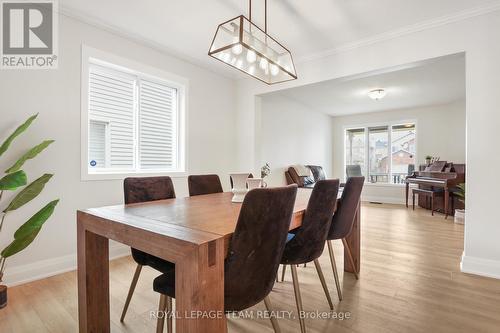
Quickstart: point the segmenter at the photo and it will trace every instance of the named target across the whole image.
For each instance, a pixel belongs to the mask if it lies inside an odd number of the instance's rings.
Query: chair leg
[[[167,298],[168,296],[161,294],[160,293],[160,298],[158,311],[157,316],[157,324],[156,333],[163,333],[164,328],[165,314],[165,310],[167,306]],[[160,314],[163,312],[163,315]]]
[[[167,316],[167,333],[172,333],[173,331],[173,317],[172,298],[167,296],[167,304],[166,308],[167,312],[166,314]]]
[[[434,216],[434,194],[433,194],[430,199],[431,201],[431,215]]]
[[[284,280],[286,268],[286,265],[283,265],[282,271],[282,275],[281,279],[282,283]]]
[[[277,320],[276,317],[273,316],[272,311],[272,307],[269,296],[267,296],[264,298],[264,302],[272,325],[275,333],[281,333],[281,331]]]
[[[303,309],[301,296],[297,272],[297,269],[295,265],[290,265],[292,273],[292,277],[294,289],[295,297],[298,313],[301,330],[301,333],[305,333],[306,332],[305,325],[305,321],[302,315],[303,313]]]
[[[354,270],[354,274],[357,281],[359,278],[359,277],[354,260],[352,256],[352,253],[348,243],[347,242],[345,238],[342,239],[342,240],[344,247],[344,249],[347,253],[350,263]]]
[[[333,250],[332,242],[333,241],[329,240],[327,242],[330,258],[331,263],[333,271],[334,277],[338,295],[340,301],[342,301],[343,297],[342,293],[339,279],[338,274],[335,258]]]
[[[326,296],[328,302],[331,310],[334,310],[333,301],[332,303],[331,297],[329,293],[328,287],[325,280],[322,270],[322,269],[318,260],[317,258],[314,262],[317,272],[319,277]]]
[[[130,303],[133,294],[139,277],[142,269],[142,265],[138,264],[131,283],[129,290],[124,307],[121,315],[120,322],[123,322]]]
[[[412,196],[412,209],[415,210],[415,193],[413,193]]]

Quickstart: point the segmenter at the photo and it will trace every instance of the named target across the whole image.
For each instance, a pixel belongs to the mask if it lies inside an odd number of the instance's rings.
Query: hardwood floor
[[[439,213],[432,217],[429,211],[418,209],[414,212],[402,206],[364,204],[362,208],[362,269],[359,282],[350,274],[339,271],[343,284],[344,300],[339,304],[327,250],[320,259],[335,306],[335,311],[350,312],[352,318],[343,320],[327,319],[306,319],[307,332],[498,332],[500,328],[500,280],[483,278],[461,273],[459,267],[460,259],[463,249],[463,226],[453,224],[452,219],[446,220]],[[0,312],[0,332],[77,332],[76,271],[63,274],[9,289],[9,305]],[[150,317],[150,311],[155,311],[158,305],[159,296],[152,291],[152,279],[158,275],[154,270],[144,267],[124,323],[118,321],[135,268],[133,261],[128,257],[112,261],[110,265],[112,332],[155,332],[156,321]],[[313,263],[304,268],[300,267],[298,271],[305,311],[315,311],[328,312],[329,308]],[[285,282],[276,284],[270,296],[274,309],[282,311],[296,311],[290,273],[287,269]],[[266,319],[238,319],[229,319],[229,332],[272,332],[270,321]],[[300,332],[298,319],[278,319],[283,332]],[[338,268],[343,266],[342,245],[340,241],[334,243]],[[253,310],[264,310],[264,304],[259,304]]]

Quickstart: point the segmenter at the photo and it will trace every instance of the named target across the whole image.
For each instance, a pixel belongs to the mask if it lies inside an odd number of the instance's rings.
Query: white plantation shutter
[[[115,169],[126,169],[130,170],[134,168],[135,132],[134,124],[136,80],[134,76],[111,69],[95,65],[90,66],[89,91],[89,121],[95,121],[106,122],[108,126],[109,139],[105,163],[108,168]],[[102,150],[106,151],[105,147],[97,147],[94,141],[93,151]]]
[[[168,170],[176,168],[176,131],[177,89],[162,84],[147,80],[141,80],[139,87],[139,132],[138,136],[139,152],[139,164],[141,169],[146,170]]]
[[[179,128],[179,98],[183,96],[183,86],[177,85],[130,70],[101,62],[97,61],[90,61],[89,67],[88,120],[88,173],[125,173],[179,171],[183,164],[178,160],[179,152],[179,142],[178,138]]]

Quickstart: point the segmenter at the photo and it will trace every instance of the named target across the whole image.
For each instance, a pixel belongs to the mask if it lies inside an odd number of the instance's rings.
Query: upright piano
[[[443,161],[437,161],[428,166],[420,166],[419,171],[414,172],[406,178],[406,206],[408,207],[409,188],[411,184],[417,184],[419,188],[428,189],[442,189],[444,193],[442,197],[440,196],[436,198],[435,206],[437,211],[442,211],[445,215],[446,219],[450,215],[454,215],[453,208],[463,208],[463,204],[457,201],[455,207],[450,207],[450,194],[456,190],[456,186],[462,183],[465,183],[465,174],[466,164],[456,164]],[[419,200],[419,206],[430,210],[430,208],[428,203]]]

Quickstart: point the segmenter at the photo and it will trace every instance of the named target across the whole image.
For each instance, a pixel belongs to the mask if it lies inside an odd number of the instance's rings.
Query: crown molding
[[[195,58],[167,47],[162,44],[137,34],[129,32],[115,25],[110,24],[93,16],[87,15],[76,9],[60,3],[59,8],[59,14],[96,28],[107,32],[141,45],[152,49],[160,53],[173,57],[210,72],[228,79],[239,79],[236,76],[222,70],[216,70],[213,66],[209,66]]]
[[[303,63],[328,57],[337,54],[346,52],[371,45],[429,29],[435,28],[461,21],[488,14],[500,10],[500,1],[496,1],[486,5],[465,10],[418,23],[394,30],[379,34],[346,44],[330,49],[316,53],[296,58],[296,63]]]
[[[500,10],[500,1],[496,0],[489,4],[465,10],[418,23],[376,35],[345,44],[331,49],[296,58],[295,61],[298,64],[316,60],[375,44],[418,32],[438,27],[484,15]],[[200,68],[229,79],[245,79],[246,77],[236,75],[232,75],[225,71],[214,69],[214,66],[210,66],[193,57],[174,50],[154,41],[134,33],[124,31],[123,29],[105,22],[95,17],[92,17],[66,5],[60,4],[59,10],[60,14],[126,39],[130,40],[136,43],[153,49],[161,53],[178,58]]]

